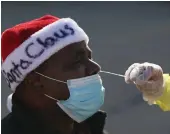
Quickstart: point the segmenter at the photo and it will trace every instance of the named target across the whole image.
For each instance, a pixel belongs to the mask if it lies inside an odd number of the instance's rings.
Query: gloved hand
[[[143,99],[148,102],[149,105],[153,104],[156,99],[157,99],[163,94],[164,88],[163,72],[162,68],[158,65],[146,62],[141,64],[137,63],[132,64],[125,73],[125,82],[128,83],[132,83],[136,84],[137,88],[143,93]]]

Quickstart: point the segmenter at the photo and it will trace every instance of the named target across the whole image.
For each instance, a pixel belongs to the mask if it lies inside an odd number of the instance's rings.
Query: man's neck
[[[36,129],[36,131],[37,131],[50,134],[72,134],[73,129],[74,125],[74,121],[69,118],[60,108],[56,106],[56,109],[49,109],[41,111],[35,110],[33,110],[24,106],[21,104],[14,102],[13,103],[12,114],[14,115],[16,120],[25,126],[29,128],[26,128],[33,131]]]
[[[66,114],[59,108],[60,107],[56,105],[56,108],[54,109],[48,109],[48,111],[46,111],[42,114],[45,114],[43,115],[45,124],[46,127],[47,125],[49,130],[50,129],[52,131],[57,131],[61,134],[72,134],[74,126],[74,121]]]
[[[13,102],[12,114],[15,119],[19,124],[18,126],[26,133],[24,134],[35,134],[39,133],[44,134],[72,134],[84,132],[83,133],[89,134],[89,132],[97,134],[100,133],[102,133],[105,123],[106,115],[106,113],[102,111],[99,111],[82,123],[76,123],[70,118],[69,118],[67,114],[65,114],[56,104],[56,109],[52,109],[48,108],[45,110],[32,110],[31,108],[25,107],[25,105],[24,104],[20,104],[20,102],[16,103],[17,102]]]

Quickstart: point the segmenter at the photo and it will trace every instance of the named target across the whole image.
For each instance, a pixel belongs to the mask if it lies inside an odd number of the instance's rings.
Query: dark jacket
[[[7,115],[4,119],[1,120],[1,133],[4,134],[52,134],[54,133],[45,132],[47,131],[43,130],[41,125],[37,125],[40,124],[36,122],[34,118],[34,115],[30,114],[31,113],[22,109],[25,109],[17,106],[13,106],[12,111],[11,113]],[[105,121],[106,117],[106,113],[102,111],[98,111],[98,112],[88,119],[86,120],[84,124],[87,125],[90,131],[90,134],[105,134],[104,129]],[[75,125],[73,134],[86,134],[86,132],[81,132],[81,128],[79,128],[79,125]],[[57,132],[56,132],[55,134],[61,134]]]

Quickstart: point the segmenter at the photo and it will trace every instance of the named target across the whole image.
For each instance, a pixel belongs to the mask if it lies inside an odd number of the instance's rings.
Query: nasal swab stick
[[[115,75],[121,77],[126,77],[123,75],[119,74],[110,72],[104,71],[99,71],[101,72],[110,74]]]

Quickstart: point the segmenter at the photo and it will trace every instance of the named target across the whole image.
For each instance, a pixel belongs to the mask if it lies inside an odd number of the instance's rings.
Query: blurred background
[[[1,2],[1,9],[2,13],[1,24],[2,32],[7,28],[11,27],[19,23],[31,20],[42,16],[46,14],[51,14],[60,17],[70,17],[76,20],[82,28],[86,31],[90,38],[90,42],[89,44],[93,51],[93,58],[101,65],[103,70],[123,74],[130,65],[135,62],[150,62],[158,64],[162,66],[164,72],[170,72],[170,49],[170,2]],[[105,74],[101,74],[106,90],[106,96],[105,103],[102,109],[108,112],[108,116],[106,126],[106,128],[110,134],[170,134],[170,113],[163,112],[156,106],[149,106],[142,100],[142,96],[137,90],[134,85],[129,85],[125,84],[124,79],[120,77]],[[8,111],[6,107],[6,101],[7,97],[11,92],[2,76],[1,105],[1,118],[7,115]]]

